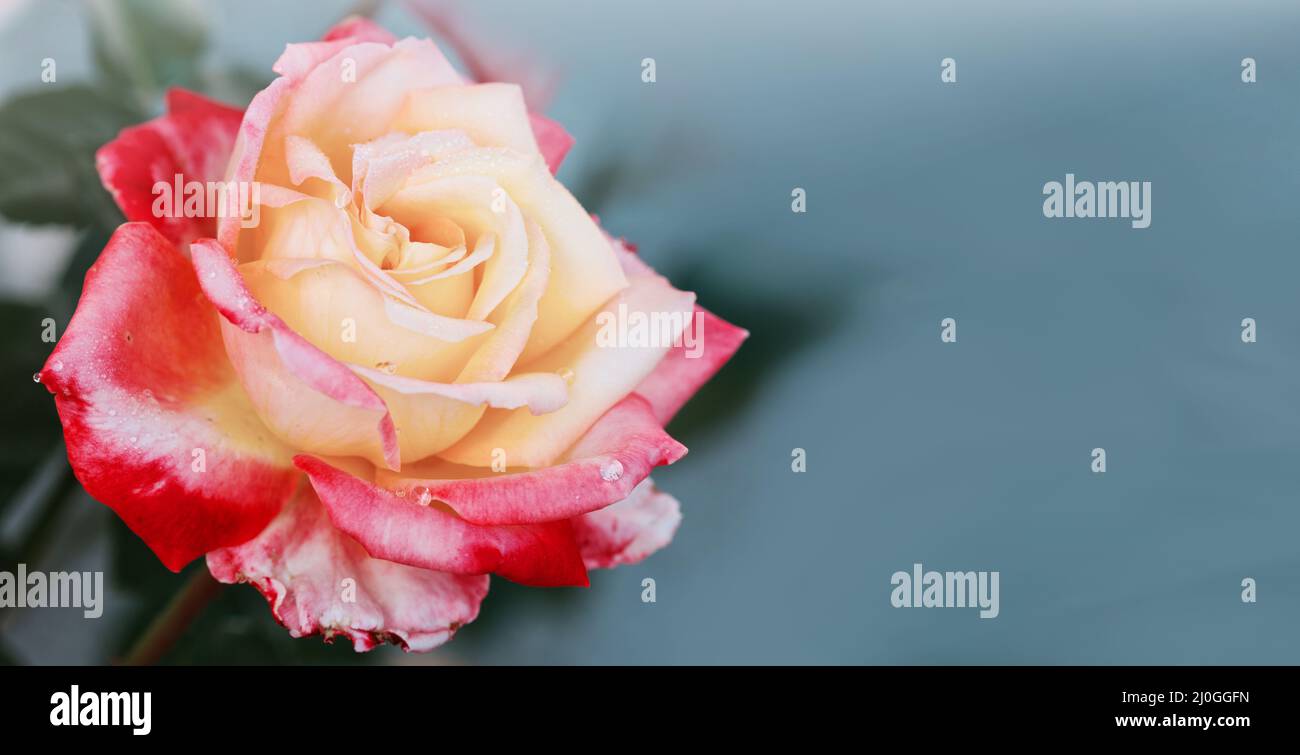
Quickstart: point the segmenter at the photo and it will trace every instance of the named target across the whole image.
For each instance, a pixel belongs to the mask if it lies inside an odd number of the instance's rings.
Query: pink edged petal
[[[382,399],[354,372],[302,338],[252,296],[225,250],[212,239],[204,239],[191,246],[192,261],[203,292],[223,316],[221,331],[230,360],[259,416],[278,437],[296,448],[329,455],[356,455],[395,469],[400,467],[399,448],[393,421]]]
[[[673,347],[650,375],[638,385],[635,392],[645,398],[653,408],[656,419],[665,426],[680,409],[731,357],[749,335],[748,331],[733,325],[697,305],[687,331],[692,337]]]
[[[574,138],[559,123],[531,111],[529,117],[531,127],[539,148],[552,174],[557,173],[566,155],[575,142]]]
[[[686,448],[665,433],[645,399],[632,394],[607,412],[567,454],[559,465],[521,473],[495,474],[479,468],[483,476],[458,479],[428,479],[405,473],[379,473],[380,484],[405,492],[412,498],[428,497],[445,503],[465,520],[479,524],[522,524],[566,519],[591,512],[628,497],[654,466],[674,463],[686,453]],[[443,464],[442,470],[466,469]]]
[[[439,38],[446,41],[455,52],[473,80],[480,82],[512,82],[520,85],[526,94],[530,108],[543,109],[551,97],[556,85],[556,76],[529,56],[495,43],[487,36],[473,31],[461,20],[461,3],[449,3],[442,0],[409,0],[409,6]]]
[[[324,34],[321,41],[351,40],[355,42],[377,42],[387,44],[394,44],[398,38],[382,26],[369,19],[362,16],[354,15],[344,19],[336,24]]]
[[[274,616],[295,638],[321,633],[328,642],[339,635],[349,638],[359,653],[389,641],[408,651],[427,651],[449,640],[458,628],[474,620],[490,583],[488,576],[462,576],[427,570],[369,557],[359,544],[333,527],[310,485],[303,484],[276,519],[255,538],[239,546],[214,551],[207,556],[207,566],[215,578],[223,583],[249,582],[267,598]]]
[[[470,466],[485,466],[496,449],[504,450],[510,465],[534,468],[551,467],[608,410],[635,390],[655,369],[679,338],[684,343],[685,326],[693,317],[695,294],[678,290],[643,264],[631,265],[618,258],[629,284],[560,344],[533,361],[521,356],[519,368],[531,372],[556,372],[570,377],[569,401],[562,409],[538,416],[526,412],[490,409],[469,434],[437,455],[449,462]]]
[[[607,507],[571,520],[587,569],[608,568],[637,563],[669,543],[681,521],[680,507],[675,498],[657,489],[648,477],[624,500]]]
[[[96,163],[102,181],[129,221],[147,221],[174,243],[180,244],[215,233],[217,217],[183,217],[183,206],[175,206],[169,215],[163,206],[154,207],[158,197],[152,189],[161,181],[173,192],[177,175],[181,176],[181,183],[222,181],[242,116],[241,111],[183,90],[173,89],[168,94],[168,113],[145,123],[125,129],[112,141],[100,148],[96,155]],[[173,204],[180,204],[184,198],[172,196]]]
[[[675,343],[655,369],[636,387],[635,392],[649,401],[659,422],[665,426],[683,405],[727,362],[749,335],[748,331],[732,324],[696,305],[680,343]],[[613,245],[620,262],[629,275],[655,275],[653,269],[635,252],[635,248],[623,239],[614,239]]]
[[[229,179],[238,182],[252,182],[256,175],[258,164],[271,122],[285,106],[288,94],[292,91],[294,79],[282,75],[256,95],[250,103],[238,128],[236,140],[230,156]],[[217,237],[222,245],[232,253],[236,249],[241,225],[240,218],[222,217],[217,222]]]
[[[307,474],[335,526],[357,540],[372,557],[437,571],[468,575],[494,573],[521,584],[536,586],[588,586],[587,576],[568,520],[540,524],[483,526],[472,524],[435,504],[429,505],[398,496],[313,457],[302,455],[294,457],[295,464]]]
[[[89,494],[112,508],[173,571],[214,548],[240,544],[257,534],[275,515],[299,478],[284,447],[261,425],[227,360],[215,312],[204,300],[190,264],[159,232],[145,222],[121,225],[89,272],[77,311],[39,377],[55,397],[73,470]]]
[[[430,2],[415,2],[412,7],[441,38],[447,40],[468,70],[470,79],[483,84],[510,83],[518,86],[532,109],[544,108],[554,86],[554,80],[540,74],[541,69],[530,61],[503,57],[467,33],[453,10]],[[558,123],[532,110],[528,114],[533,134],[552,174],[557,172],[565,156],[574,143],[574,138]],[[366,39],[367,32],[344,30],[339,33]],[[327,39],[336,38],[326,34]]]

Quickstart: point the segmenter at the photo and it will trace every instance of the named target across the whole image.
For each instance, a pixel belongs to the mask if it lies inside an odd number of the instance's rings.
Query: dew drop
[[[619,480],[622,476],[624,472],[623,466],[619,460],[614,460],[609,463],[601,466],[600,473],[602,480],[608,482],[613,482]]]
[[[37,383],[41,383],[42,379],[41,372],[33,373],[33,380]]]

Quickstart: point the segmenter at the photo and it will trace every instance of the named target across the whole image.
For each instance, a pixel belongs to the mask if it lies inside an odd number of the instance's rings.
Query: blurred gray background
[[[465,5],[464,22],[493,43],[531,55],[558,77],[550,113],[578,139],[559,176],[601,221],[708,306],[754,333],[737,358],[670,427],[692,453],[654,478],[682,501],[685,519],[673,545],[639,565],[594,574],[590,590],[527,590],[496,579],[478,621],[428,657],[386,648],[358,660],[349,647],[287,638],[251,587],[229,588],[168,660],[174,662],[1025,664],[1296,664],[1300,597],[1300,400],[1300,317],[1296,198],[1300,191],[1300,6],[1292,2],[655,2],[478,2]],[[10,662],[93,663],[115,656],[185,578],[169,573],[102,508],[75,490],[48,528],[41,569],[106,568],[114,591],[100,621],[49,609],[0,616],[4,652]],[[313,39],[352,7],[351,2],[230,0],[203,5],[208,24],[204,71],[248,70],[221,79],[231,92],[265,77],[286,42]],[[8,330],[6,375],[19,419],[6,418],[4,446],[14,461],[0,533],[14,550],[41,514],[28,503],[37,464],[60,464],[53,401],[29,379],[50,349],[25,322]],[[0,97],[39,87],[39,60],[55,57],[61,83],[97,77],[81,2],[20,3],[0,13]],[[21,306],[70,309],[76,294],[49,297],[77,243],[70,231],[7,225],[0,234],[2,293]],[[1044,219],[1041,186],[1070,172],[1082,179],[1152,181],[1152,227],[1134,231],[1126,221]],[[892,609],[890,575],[917,562],[932,570],[999,570],[1001,616],[981,621],[974,609]],[[376,16],[398,34],[427,34],[410,9],[391,1]],[[957,318],[958,343],[939,342],[941,318]],[[1241,343],[1241,318],[1258,320],[1258,343]],[[1242,84],[1240,60],[1258,60],[1258,83]],[[940,60],[956,59],[958,83],[940,83]],[[807,214],[790,212],[792,188],[807,189]],[[1090,472],[1092,448],[1107,449],[1108,472]],[[641,83],[641,58],[656,58],[657,83]],[[1258,580],[1258,603],[1241,602],[1241,580]],[[641,579],[657,580],[657,603],[641,603]],[[807,449],[807,473],[790,471],[794,447]]]

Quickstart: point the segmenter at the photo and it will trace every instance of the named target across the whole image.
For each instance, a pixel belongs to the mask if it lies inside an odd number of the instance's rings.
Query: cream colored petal
[[[445,218],[457,224],[471,240],[490,233],[495,236],[497,252],[486,262],[473,303],[465,316],[469,319],[485,319],[516,288],[527,270],[527,237],[522,212],[507,192],[492,179],[479,176],[458,176],[423,182],[397,194],[382,207],[381,211],[412,228],[414,234],[420,218],[430,217]]]
[[[440,454],[443,459],[464,465],[487,466],[492,462],[494,449],[503,449],[509,466],[542,467],[550,465],[575,443],[601,415],[635,388],[659,363],[690,320],[695,298],[694,294],[674,289],[665,279],[653,274],[632,275],[629,287],[615,297],[570,338],[549,353],[521,367],[530,372],[551,372],[570,375],[569,403],[562,409],[537,417],[525,411],[489,410],[472,432],[455,445]],[[648,329],[655,322],[656,333]]]
[[[310,140],[300,136],[290,135],[285,139],[285,156],[291,181],[296,186],[302,187],[305,192],[329,201],[337,207],[342,208],[351,201],[351,190],[335,174],[327,156]]]
[[[390,201],[414,207],[420,206],[422,186],[447,178],[461,176],[485,176],[494,179],[518,206],[523,216],[536,222],[551,247],[551,274],[548,290],[541,300],[538,319],[520,361],[527,361],[551,350],[591,317],[604,302],[627,286],[627,281],[605,236],[577,201],[552,176],[539,156],[526,156],[509,150],[492,148],[457,152],[421,170]]]
[[[455,129],[463,131],[479,146],[503,147],[528,155],[539,153],[521,90],[517,85],[505,83],[486,83],[475,85],[426,88],[410,91],[391,125],[395,130],[413,133],[432,130]]]
[[[367,142],[391,131],[391,121],[403,106],[408,90],[416,88],[457,84],[462,80],[431,41],[407,38],[390,47],[374,43],[361,43],[344,49],[320,64],[299,83],[281,124],[284,135],[297,134],[311,138],[329,158],[339,176],[351,183],[351,145]]]
[[[528,268],[525,277],[490,319],[497,327],[473,355],[458,378],[458,382],[475,382],[502,379],[509,374],[522,352],[537,318],[539,302],[546,289],[550,273],[550,255],[548,243],[536,224],[530,221],[526,224],[528,243]]]
[[[352,263],[355,253],[355,246],[343,212],[331,202],[275,186],[265,186],[261,192],[260,217],[257,225],[243,230],[239,237],[240,251],[239,258],[249,260],[279,258],[315,258],[332,260],[343,263]]]
[[[397,302],[377,291],[350,266],[330,261],[309,267],[300,263],[290,268],[285,261],[263,261],[243,264],[239,270],[253,295],[301,336],[339,361],[380,369],[390,369],[404,375],[433,380],[452,380],[478,344],[480,335],[492,325],[442,318]]]
[[[567,399],[565,380],[554,374],[522,374],[502,382],[462,383],[442,383],[410,379],[354,366],[353,370],[367,382],[385,402],[393,418],[402,459],[416,460],[438,453],[460,439],[474,427],[487,407],[516,408],[525,412],[550,412],[562,407]]]

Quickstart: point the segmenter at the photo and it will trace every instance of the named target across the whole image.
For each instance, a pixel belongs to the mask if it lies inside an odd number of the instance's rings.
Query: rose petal
[[[171,87],[166,91],[164,99],[167,113],[174,114],[190,111],[199,111],[229,119],[238,116],[242,118],[243,113],[241,109],[221,102],[196,92],[179,87]]]
[[[555,372],[572,376],[568,402],[561,410],[539,416],[519,411],[488,410],[480,423],[461,441],[439,454],[443,459],[468,466],[486,466],[495,449],[503,449],[511,465],[537,468],[549,466],[579,439],[597,419],[636,388],[656,368],[690,319],[694,304],[694,294],[674,289],[665,279],[650,272],[629,268],[629,287],[618,294],[562,345],[530,363],[521,357],[522,368],[532,372]],[[657,338],[644,344],[606,340],[634,336],[637,321],[643,323],[642,332],[650,336],[650,323],[657,322]]]
[[[376,369],[391,367],[410,377],[439,381],[451,381],[482,339],[474,338],[492,329],[492,324],[440,316],[404,305],[378,292],[350,266],[331,261],[309,267],[281,268],[292,257],[242,264],[238,270],[253,297],[305,339],[339,361]]]
[[[393,130],[414,134],[429,131],[453,130],[464,132],[479,146],[507,148],[525,154],[538,154],[539,146],[521,90],[516,84],[489,83],[416,89],[409,91],[392,125]]]
[[[285,154],[291,182],[296,186],[300,186],[310,179],[315,179],[324,183],[331,190],[326,194],[314,193],[312,195],[328,199],[337,207],[341,207],[351,201],[351,190],[335,174],[326,155],[311,141],[302,137],[291,135],[285,141]]]
[[[427,495],[446,504],[467,521],[479,524],[522,524],[566,519],[591,512],[626,498],[655,466],[674,463],[686,453],[686,448],[666,434],[653,415],[649,403],[633,394],[608,411],[567,454],[562,464],[521,473],[497,474],[482,468],[459,467],[446,463],[408,467],[399,473],[381,471],[376,481],[384,487],[406,491],[409,498]],[[438,475],[461,477],[467,472],[476,476],[460,479],[437,479]]]
[[[548,242],[538,226],[533,221],[526,221],[527,253],[526,272],[522,280],[488,319],[497,326],[465,365],[457,380],[461,382],[475,382],[501,380],[509,374],[525,347],[538,315],[538,305],[547,288],[550,275],[550,251]]]
[[[537,223],[550,248],[550,277],[547,289],[539,304],[539,316],[520,361],[522,365],[549,351],[576,331],[609,299],[627,286],[628,282],[608,239],[582,207],[547,170],[541,159],[499,148],[475,148],[456,152],[422,170],[407,186],[396,193],[388,204],[416,208],[424,206],[429,196],[437,195],[440,179],[464,176],[484,176],[494,179],[518,206],[525,217]]]
[[[285,448],[261,425],[227,361],[214,310],[203,299],[189,262],[158,232],[145,222],[121,225],[89,272],[77,310],[41,374],[42,383],[54,394],[74,472],[91,496],[111,507],[174,572],[212,548],[238,544],[255,535],[272,519],[292,490],[297,476]]]
[[[530,125],[539,149],[543,156],[552,174],[557,173],[566,155],[575,142],[573,138],[561,124],[537,113],[529,113]]]
[[[482,416],[485,407],[510,408],[527,407],[527,411],[537,414],[554,411],[567,402],[567,386],[562,378],[552,373],[522,373],[500,382],[444,383],[419,380],[354,366],[353,370],[367,381],[388,406],[398,435],[402,459],[421,459],[441,451],[465,436]]]
[[[203,239],[191,246],[192,259],[203,292],[222,314],[221,331],[230,360],[259,416],[278,437],[294,448],[330,455],[356,455],[396,469],[401,464],[394,424],[382,400],[358,375],[302,338],[252,297],[224,249],[211,239]]]
[[[690,337],[672,348],[651,374],[636,387],[635,391],[649,401],[659,422],[665,426],[678,411],[731,357],[749,335],[747,330],[736,326],[696,305],[689,329]]]
[[[381,212],[410,229],[413,237],[427,238],[420,228],[430,219],[453,222],[468,236],[477,238],[475,254],[439,274],[449,276],[467,271],[482,262],[481,274],[471,305],[463,315],[470,320],[486,319],[519,284],[528,269],[529,245],[533,236],[542,236],[540,229],[530,234],[520,209],[507,193],[491,179],[480,176],[457,176],[421,183],[417,191],[399,193],[381,207]],[[407,282],[414,294],[423,300],[417,284],[437,279],[431,275]],[[489,245],[489,255],[484,262],[478,250]]]
[[[530,107],[543,109],[551,97],[556,84],[554,73],[547,70],[529,55],[522,55],[494,44],[484,35],[472,32],[459,18],[460,3],[451,4],[429,0],[410,0],[408,4],[439,38],[444,40],[451,46],[473,79],[482,82],[516,82],[523,87]]]
[[[213,551],[206,560],[213,577],[224,583],[250,582],[266,597],[274,616],[295,638],[321,633],[328,641],[338,634],[351,639],[357,651],[366,651],[387,640],[409,651],[427,651],[449,640],[460,626],[473,621],[488,590],[488,576],[462,576],[416,568],[369,557],[359,544],[333,527],[310,485],[304,484],[279,515],[259,536],[241,546]]]
[[[521,584],[537,586],[588,586],[588,580],[567,520],[541,524],[480,526],[468,522],[442,508],[402,498],[311,456],[295,456],[295,464],[307,474],[336,527],[355,538],[372,557],[434,570],[460,574],[494,573]]]
[[[666,426],[679,409],[727,362],[749,335],[748,331],[733,325],[697,305],[681,342],[673,347],[650,375],[636,388],[636,392],[649,401],[659,422]],[[622,266],[632,275],[654,274],[653,270],[624,239],[611,239]]]
[[[222,181],[243,113],[238,110],[190,92],[174,89],[168,93],[168,113],[145,123],[125,129],[112,141],[100,148],[96,154],[96,164],[102,181],[129,221],[147,221],[174,243],[181,244],[202,236],[214,236],[217,220],[214,216],[183,217],[183,197],[171,196],[173,207],[170,216],[155,213],[155,184],[163,182],[172,196],[177,175],[181,176],[182,186],[189,181]]]
[[[680,507],[675,498],[658,490],[648,477],[624,500],[607,507],[572,520],[584,561],[588,569],[607,568],[637,563],[669,543],[681,521]]]
[[[405,38],[390,46],[381,43],[363,42],[340,49],[296,82],[282,119],[274,127],[275,133],[308,137],[330,158],[339,176],[350,182],[351,145],[370,141],[390,132],[389,125],[404,103],[407,92],[413,89],[460,84],[463,80],[433,43],[427,39]],[[264,179],[279,182],[273,172]]]
[[[390,44],[395,43],[398,38],[382,26],[363,16],[353,15],[342,20],[329,29],[322,38],[322,41],[331,41],[349,39],[355,42],[368,41]]]
[[[287,95],[293,90],[294,80],[282,75],[253,97],[238,127],[237,137],[230,155],[229,180],[241,183],[251,183],[256,177],[258,166],[271,122],[285,106]],[[238,247],[239,236],[243,225],[237,217],[221,217],[217,224],[217,239],[233,255]]]
[[[244,182],[259,181],[280,185],[290,184],[283,148],[285,136],[305,136],[330,157],[337,176],[349,184],[351,167],[346,160],[347,145],[369,141],[382,134],[410,88],[457,84],[463,80],[430,41],[409,39],[396,42],[378,26],[350,19],[331,30],[327,41],[290,45],[272,68],[282,75],[254,97],[243,117],[231,162],[231,179]],[[238,219],[222,218],[218,224],[218,239],[232,253],[237,247],[241,228]]]

